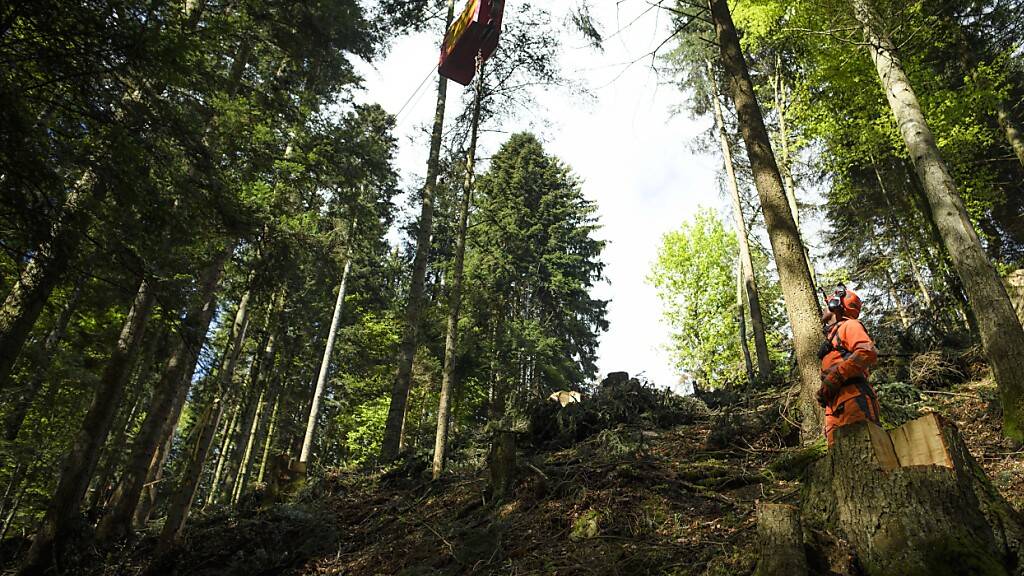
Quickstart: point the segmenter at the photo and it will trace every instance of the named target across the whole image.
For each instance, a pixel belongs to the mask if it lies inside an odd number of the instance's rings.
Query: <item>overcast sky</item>
[[[685,103],[685,96],[675,87],[662,84],[650,67],[650,59],[626,65],[654,49],[669,35],[667,18],[641,0],[595,1],[591,9],[606,37],[633,22],[605,43],[604,52],[593,51],[577,34],[567,35],[561,63],[564,72],[591,87],[594,98],[587,103],[564,92],[539,93],[532,113],[481,137],[481,155],[488,158],[512,132],[531,128],[544,143],[548,152],[562,158],[583,181],[583,193],[599,205],[600,237],[609,242],[603,256],[608,281],[596,288],[595,296],[611,301],[608,308],[609,331],[601,336],[599,365],[602,375],[610,371],[642,372],[662,387],[673,385],[680,379],[663,348],[668,343],[668,331],[661,319],[660,301],[646,279],[663,234],[678,227],[702,205],[723,208],[717,177],[721,160],[711,151],[697,154],[692,150],[694,138],[708,126],[708,121],[693,121],[686,113],[672,116],[671,109]],[[438,38],[423,33],[397,41],[384,61],[361,68],[367,90],[358,99],[378,103],[394,115],[405,105],[397,127],[400,149],[397,163],[407,188],[423,180],[428,144],[425,128],[431,120],[436,96],[433,78],[409,101],[438,60]],[[458,113],[464,87],[449,82],[449,118]],[[544,3],[558,21],[577,0],[552,0]],[[516,0],[509,0],[505,19],[514,18]]]

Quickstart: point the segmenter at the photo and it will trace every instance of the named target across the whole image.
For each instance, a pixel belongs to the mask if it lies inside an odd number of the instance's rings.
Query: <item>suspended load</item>
[[[461,15],[454,21],[445,36],[441,50],[439,74],[463,85],[469,85],[475,75],[477,53],[484,62],[493,54],[497,47],[500,33],[504,4],[504,0],[469,0]]]

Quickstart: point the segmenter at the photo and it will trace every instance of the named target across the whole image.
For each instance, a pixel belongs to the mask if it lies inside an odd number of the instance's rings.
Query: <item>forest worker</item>
[[[827,309],[822,317],[824,342],[820,351],[822,384],[818,392],[818,401],[825,409],[825,424],[824,431],[830,447],[833,443],[834,429],[867,420],[879,425],[879,407],[876,394],[868,381],[870,370],[877,362],[877,349],[858,318],[861,311],[861,299],[844,285],[840,285],[826,301]]]

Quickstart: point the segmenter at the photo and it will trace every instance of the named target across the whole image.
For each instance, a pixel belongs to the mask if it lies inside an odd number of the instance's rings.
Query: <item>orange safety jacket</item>
[[[826,345],[821,356],[821,370],[823,374],[837,370],[842,383],[838,389],[833,389],[826,399],[824,431],[830,447],[833,443],[833,432],[837,428],[866,420],[879,424],[879,407],[876,393],[868,381],[871,369],[877,362],[878,354],[875,346],[861,323],[855,319],[844,318],[826,329]]]

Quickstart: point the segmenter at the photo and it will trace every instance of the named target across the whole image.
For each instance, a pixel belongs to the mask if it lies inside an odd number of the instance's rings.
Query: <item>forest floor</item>
[[[519,479],[513,494],[500,503],[487,502],[486,469],[471,469],[432,483],[422,465],[395,469],[387,473],[323,471],[289,504],[205,517],[194,524],[178,553],[157,571],[165,574],[389,574],[409,576],[461,574],[638,574],[725,575],[752,573],[755,562],[755,501],[798,502],[800,485],[788,471],[793,433],[783,416],[790,394],[762,394],[744,408],[702,409],[687,419],[691,422],[662,430],[651,424],[631,423],[604,430],[566,449],[521,454]],[[900,389],[881,387],[882,402],[904,418],[935,410],[956,423],[972,451],[1004,496],[1019,509],[1024,505],[1024,452],[1000,438],[998,417],[988,406],[996,391],[989,379],[929,393]],[[116,567],[108,565],[103,572],[132,573],[131,560]],[[129,556],[144,557],[145,542]]]

